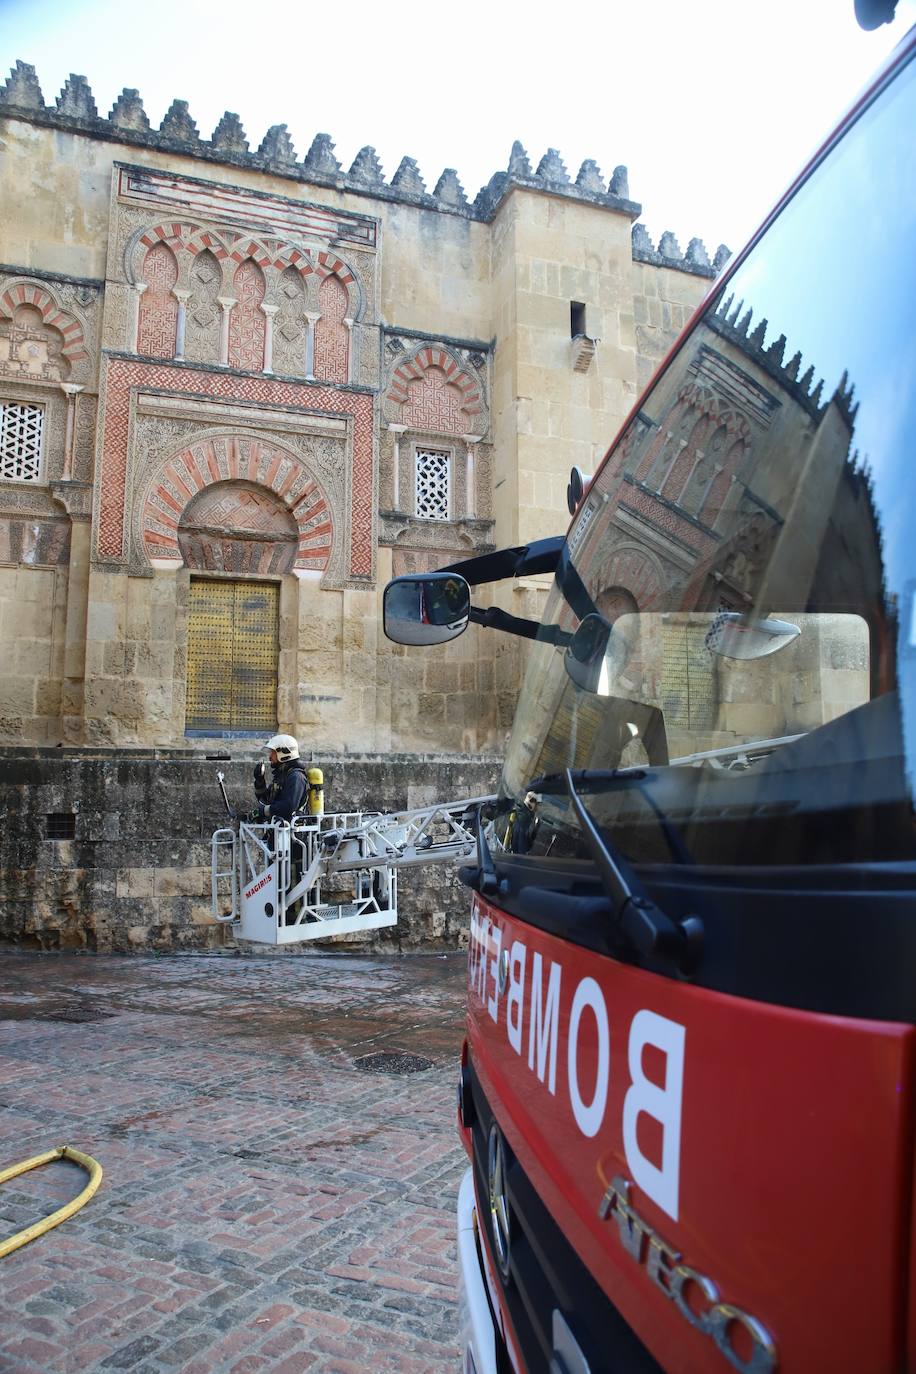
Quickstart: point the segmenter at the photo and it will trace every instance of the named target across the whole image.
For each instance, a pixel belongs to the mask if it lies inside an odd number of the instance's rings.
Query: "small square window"
[[[0,401],[0,481],[36,482],[41,479],[42,435],[44,419],[44,406]]]
[[[572,338],[586,335],[587,331],[586,326],[586,307],[584,303],[574,301],[570,303],[570,332]]]
[[[450,519],[451,475],[451,453],[442,451],[418,449],[416,453],[416,513],[420,518],[446,520]]]
[[[67,840],[75,838],[75,827],[76,817],[74,813],[51,813],[46,816],[47,826],[47,838],[51,840]]]

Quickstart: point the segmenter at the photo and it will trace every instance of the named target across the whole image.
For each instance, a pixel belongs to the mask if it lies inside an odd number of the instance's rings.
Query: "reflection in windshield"
[[[570,573],[560,572],[544,618],[574,630],[591,613],[613,627],[604,658],[597,633],[585,631],[573,659],[546,643],[533,651],[506,763],[503,789],[519,797],[532,779],[571,768],[662,770],[668,778],[649,779],[667,814],[680,815],[694,854],[741,863],[913,856],[913,833],[906,781],[901,733],[910,721],[916,653],[898,655],[899,613],[916,578],[912,437],[916,424],[916,357],[910,313],[914,296],[912,179],[902,177],[903,163],[913,163],[914,85],[912,71],[864,114],[835,159],[816,171],[725,287],[657,382],[599,473],[569,533]],[[640,831],[653,815],[634,789],[622,788],[593,803],[634,855],[661,857]],[[576,843],[566,799],[544,798],[539,836],[558,850]],[[770,655],[714,652],[751,626],[786,640]],[[579,578],[587,597],[568,594]]]

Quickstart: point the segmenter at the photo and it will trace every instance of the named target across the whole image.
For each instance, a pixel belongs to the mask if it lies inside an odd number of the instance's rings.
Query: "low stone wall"
[[[210,906],[210,834],[226,820],[216,780],[216,769],[224,771],[231,802],[241,807],[253,802],[251,769],[259,755],[252,751],[229,762],[208,761],[192,751],[146,752],[84,751],[61,749],[0,750],[0,943],[33,949],[135,952],[217,949],[235,944],[231,927],[213,922]],[[501,766],[495,757],[416,755],[336,755],[313,759],[324,770],[326,809],[391,811],[494,792]],[[405,869],[399,880],[400,918],[397,928],[367,933],[362,942],[368,946],[456,948],[465,941],[470,905],[468,892],[458,884],[453,864]],[[73,838],[51,838],[72,827]]]

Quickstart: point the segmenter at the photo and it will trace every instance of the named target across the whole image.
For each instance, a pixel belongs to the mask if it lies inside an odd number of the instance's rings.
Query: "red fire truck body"
[[[477,621],[533,640],[494,813],[480,818],[477,863],[461,872],[474,894],[458,1125],[472,1161],[458,1200],[466,1374],[727,1374],[898,1374],[916,1371],[916,828],[913,805],[916,770],[916,346],[916,139],[916,41],[910,37],[704,302],[639,401],[595,477],[572,491],[568,536],[398,581],[386,591],[386,632],[404,644],[440,643]],[[471,606],[468,588],[504,575],[554,572],[539,624]]]
[[[899,1335],[905,1319],[910,1226],[900,1202],[911,1195],[913,1163],[912,1114],[916,1038],[912,1026],[812,1014],[720,994],[649,974],[539,932],[476,900],[469,960],[467,1058],[537,1203],[550,1214],[583,1265],[658,1362],[658,1367],[690,1374],[729,1368],[715,1344],[735,1350],[737,1368],[812,1371],[900,1369]],[[480,1241],[494,1311],[516,1368],[525,1368],[510,1306],[502,1298],[491,1248],[485,1117],[461,1132],[475,1157]],[[550,1274],[548,1301],[567,1314],[573,1330],[581,1292],[562,1252],[547,1252],[539,1261]],[[598,1323],[590,1345],[592,1369],[638,1369]],[[615,1178],[637,1180],[630,1199],[638,1220],[603,1205]],[[535,1327],[541,1292],[515,1285],[520,1321]],[[768,1364],[742,1329],[746,1316],[760,1322],[776,1352]],[[723,1302],[743,1315],[711,1333],[700,1324]],[[499,960],[508,950],[508,970],[500,992]],[[550,1368],[550,1348],[532,1368]],[[843,1262],[852,1249],[869,1262]],[[681,1286],[677,1266],[689,1269],[689,1281]],[[521,1233],[511,1244],[536,1243]]]

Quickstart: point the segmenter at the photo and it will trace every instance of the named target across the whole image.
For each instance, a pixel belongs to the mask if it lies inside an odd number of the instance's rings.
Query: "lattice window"
[[[451,456],[449,452],[417,449],[416,454],[416,513],[420,518],[448,520],[450,516],[451,478]]]
[[[0,402],[0,480],[38,482],[41,478],[42,437],[44,417],[44,406],[4,402]]]

